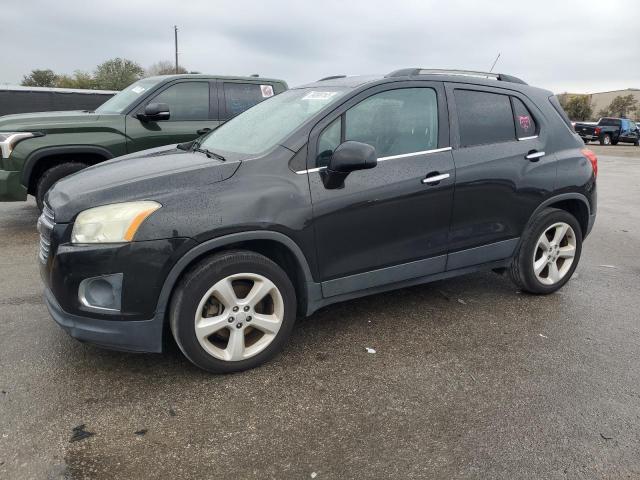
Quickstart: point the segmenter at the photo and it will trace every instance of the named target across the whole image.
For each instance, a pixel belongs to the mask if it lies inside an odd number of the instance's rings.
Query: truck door
[[[204,79],[180,81],[168,85],[162,90],[149,98],[134,112],[126,117],[127,152],[132,152],[161,146],[190,141],[200,136],[210,129],[214,129],[222,123],[218,119],[218,103],[216,82]],[[170,118],[166,120],[151,121],[139,119],[138,114],[143,113],[146,106],[151,103],[163,103],[168,105],[170,109]]]

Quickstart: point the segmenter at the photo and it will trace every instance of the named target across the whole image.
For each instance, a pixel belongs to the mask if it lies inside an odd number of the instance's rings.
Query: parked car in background
[[[53,88],[18,86],[1,86],[0,91],[0,116],[4,115],[37,112],[74,110],[94,110],[119,92],[115,91],[82,89]]]
[[[471,72],[407,69],[380,76],[334,77],[292,89],[253,107],[203,138],[190,143],[159,148],[106,162],[57,183],[49,192],[39,223],[41,238],[39,259],[47,307],[57,323],[75,338],[104,346],[134,351],[162,351],[165,335],[172,335],[186,357],[201,368],[214,372],[230,372],[251,368],[271,358],[285,345],[297,316],[309,315],[323,306],[374,293],[488,269],[506,270],[520,290],[549,295],[568,282],[580,259],[582,243],[595,222],[597,158],[578,138],[554,94],[508,75]]]
[[[632,143],[637,146],[639,145],[640,135],[637,124],[629,119],[619,118],[603,117],[595,124],[588,122],[577,122],[574,126],[575,130],[586,143],[590,141],[599,141],[601,145],[615,145],[621,142],[628,143]]]
[[[287,89],[286,81],[254,77],[226,77],[203,75],[172,75],[146,78],[133,84],[113,97],[93,111],[72,111],[0,116],[0,201],[24,201],[29,193],[35,196],[40,210],[46,192],[58,180],[87,167],[115,157],[159,146],[192,140],[218,127],[222,123],[258,103]]]

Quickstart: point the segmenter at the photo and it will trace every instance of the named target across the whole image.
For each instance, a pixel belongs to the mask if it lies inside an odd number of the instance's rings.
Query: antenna
[[[490,72],[492,72],[499,59],[501,55],[499,52],[489,71]]]
[[[178,64],[178,28],[175,24],[174,27],[174,31],[175,51],[175,74],[178,74],[179,65]]]

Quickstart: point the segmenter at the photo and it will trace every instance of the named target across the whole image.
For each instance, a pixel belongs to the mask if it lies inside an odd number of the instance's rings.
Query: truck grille
[[[37,225],[38,232],[40,233],[40,241],[38,257],[42,263],[46,263],[49,255],[51,242],[51,236],[55,223],[53,211],[45,204],[41,215],[38,220]]]

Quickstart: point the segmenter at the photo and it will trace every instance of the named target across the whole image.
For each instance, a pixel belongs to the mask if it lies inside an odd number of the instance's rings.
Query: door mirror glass
[[[374,168],[377,164],[377,157],[375,148],[369,144],[353,141],[346,141],[339,145],[332,154],[326,169],[322,173],[322,177],[325,187],[329,189],[342,188],[346,178],[352,171]]]
[[[144,114],[141,117],[142,120],[151,121],[155,121],[168,120],[170,117],[170,109],[168,104],[162,103],[151,103],[145,106]]]

